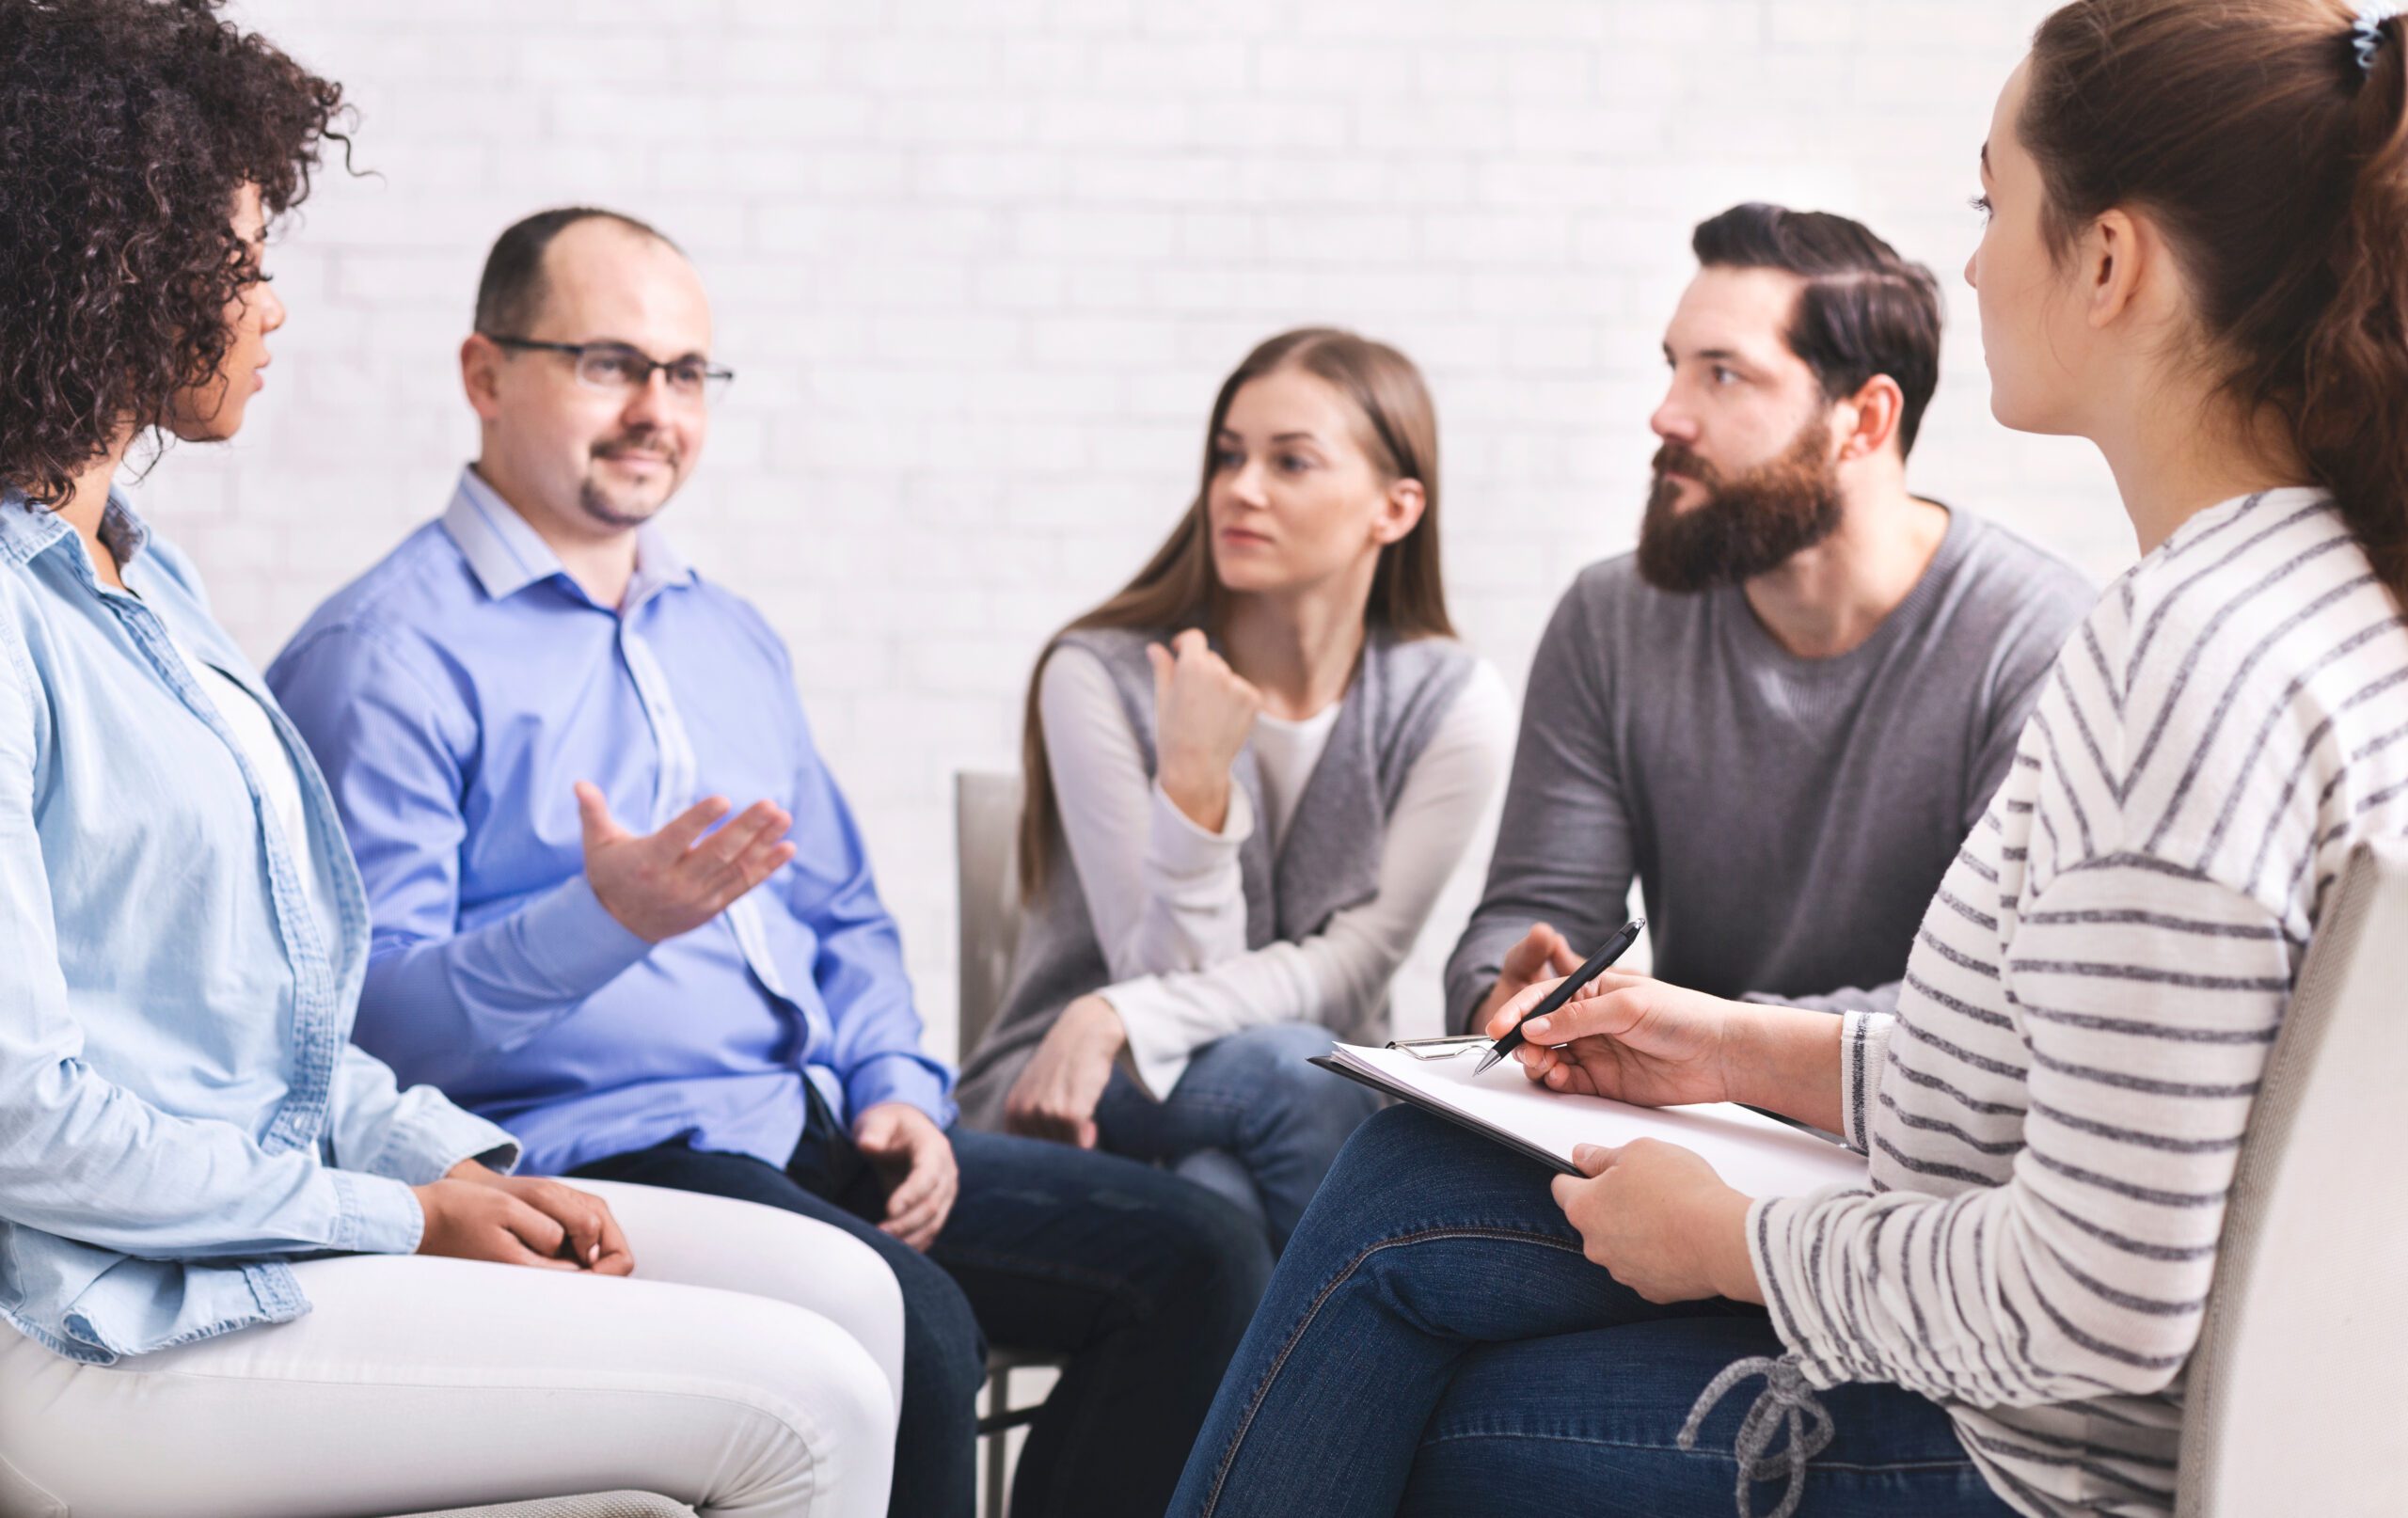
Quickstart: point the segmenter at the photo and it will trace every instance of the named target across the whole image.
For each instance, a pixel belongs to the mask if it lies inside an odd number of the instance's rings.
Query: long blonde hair
[[[1034,900],[1047,880],[1058,816],[1041,719],[1039,689],[1045,665],[1065,633],[1089,629],[1166,629],[1196,625],[1216,629],[1222,623],[1228,593],[1213,571],[1208,502],[1217,466],[1218,439],[1236,394],[1248,382],[1283,370],[1295,369],[1323,379],[1352,403],[1359,419],[1358,440],[1372,463],[1390,482],[1411,479],[1421,484],[1425,505],[1418,524],[1404,537],[1381,548],[1365,618],[1401,640],[1454,635],[1445,604],[1437,527],[1439,494],[1437,434],[1434,408],[1418,369],[1397,349],[1341,329],[1310,326],[1279,334],[1259,344],[1222,384],[1210,414],[1198,492],[1176,527],[1142,569],[1121,590],[1057,632],[1037,662],[1025,697],[1022,752],[1025,796],[1020,828],[1020,881],[1024,896]]]

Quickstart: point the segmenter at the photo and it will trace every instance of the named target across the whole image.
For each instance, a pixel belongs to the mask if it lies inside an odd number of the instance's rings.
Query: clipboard
[[[1570,1161],[1538,1146],[1507,1130],[1426,1098],[1417,1090],[1366,1069],[1344,1064],[1330,1055],[1311,1056],[1307,1062],[1384,1094],[1409,1103],[1562,1174],[1577,1176],[1582,1173]],[[1402,1041],[1407,1043],[1438,1043],[1442,1039]],[[1482,1046],[1489,1042],[1485,1038],[1475,1038],[1469,1041]],[[1388,1049],[1400,1049],[1400,1042],[1390,1042]]]
[[[1557,1092],[1529,1083],[1515,1066],[1478,1071],[1473,1062],[1451,1057],[1489,1041],[1469,1039],[1412,1041],[1384,1049],[1342,1044],[1310,1062],[1390,1097],[1411,1103],[1564,1175],[1582,1174],[1570,1157],[1578,1143],[1616,1146],[1647,1136],[1689,1148],[1707,1161],[1726,1183],[1749,1195],[1795,1195],[1836,1185],[1863,1188],[1870,1182],[1864,1156],[1790,1122],[1728,1102],[1663,1108],[1641,1107],[1603,1098]]]

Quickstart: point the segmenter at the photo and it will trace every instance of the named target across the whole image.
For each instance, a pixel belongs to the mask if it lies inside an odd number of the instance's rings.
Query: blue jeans
[[[1583,1257],[1581,1241],[1551,1199],[1548,1170],[1419,1111],[1403,1107],[1376,1115],[1350,1142],[1290,1244],[1209,1415],[1170,1509],[1171,1518],[1311,1514],[1318,1518],[1669,1518],[1733,1513],[1738,1472],[1732,1443],[1760,1381],[1742,1384],[1706,1418],[1694,1451],[1680,1451],[1675,1439],[1699,1392],[1734,1360],[1782,1352],[1763,1309],[1723,1300],[1654,1306]],[[1939,1405],[1895,1385],[1854,1384],[1818,1393],[1837,1436],[1810,1464],[1801,1513],[1810,1518],[2003,1518],[2011,1512],[1975,1471]],[[1780,1481],[1752,1488],[1758,1513],[1780,1501]]]
[[[879,1251],[900,1283],[905,1311],[904,1377],[891,1510],[892,1518],[968,1518],[974,1502],[975,1399],[984,1382],[987,1341],[1068,1358],[1068,1364],[1028,1435],[1012,1486],[1015,1518],[1126,1514],[1158,1518],[1272,1264],[1258,1226],[1221,1199],[1180,1178],[1129,1161],[1056,1145],[958,1129],[949,1132],[960,1170],[958,1199],[927,1256],[878,1230],[885,1194],[877,1174],[813,1093],[810,1127],[784,1170],[748,1156],[695,1150],[680,1141],[593,1162],[574,1174],[726,1196],[779,1207],[837,1225]]]
[[[1101,1146],[1113,1153],[1170,1166],[1182,1176],[1229,1198],[1263,1224],[1275,1251],[1282,1249],[1348,1137],[1380,1104],[1372,1090],[1306,1063],[1329,1052],[1335,1037],[1322,1025],[1287,1023],[1260,1026],[1225,1036],[1198,1050],[1168,1096],[1157,1102],[1117,1067],[1096,1113]]]

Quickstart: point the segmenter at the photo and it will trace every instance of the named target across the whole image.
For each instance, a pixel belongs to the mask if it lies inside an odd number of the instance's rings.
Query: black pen
[[[1608,942],[1548,994],[1537,1006],[1503,1036],[1482,1057],[1474,1075],[1483,1073],[1523,1043],[1523,1029],[1529,1020],[1550,1015],[1563,1006],[1585,987],[1613,965],[1634,943],[1646,924],[1643,918],[1635,918],[1615,933]]]

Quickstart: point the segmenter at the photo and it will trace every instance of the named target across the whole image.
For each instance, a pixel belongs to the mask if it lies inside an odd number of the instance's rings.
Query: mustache
[[[1676,472],[1697,481],[1710,491],[1720,488],[1722,481],[1712,465],[1685,447],[1668,442],[1659,447],[1651,463],[1652,473],[1659,483],[1667,472]]]
[[[673,464],[681,458],[681,451],[668,434],[655,429],[634,429],[598,441],[590,449],[591,455],[597,458],[623,451],[647,451],[660,453]]]

